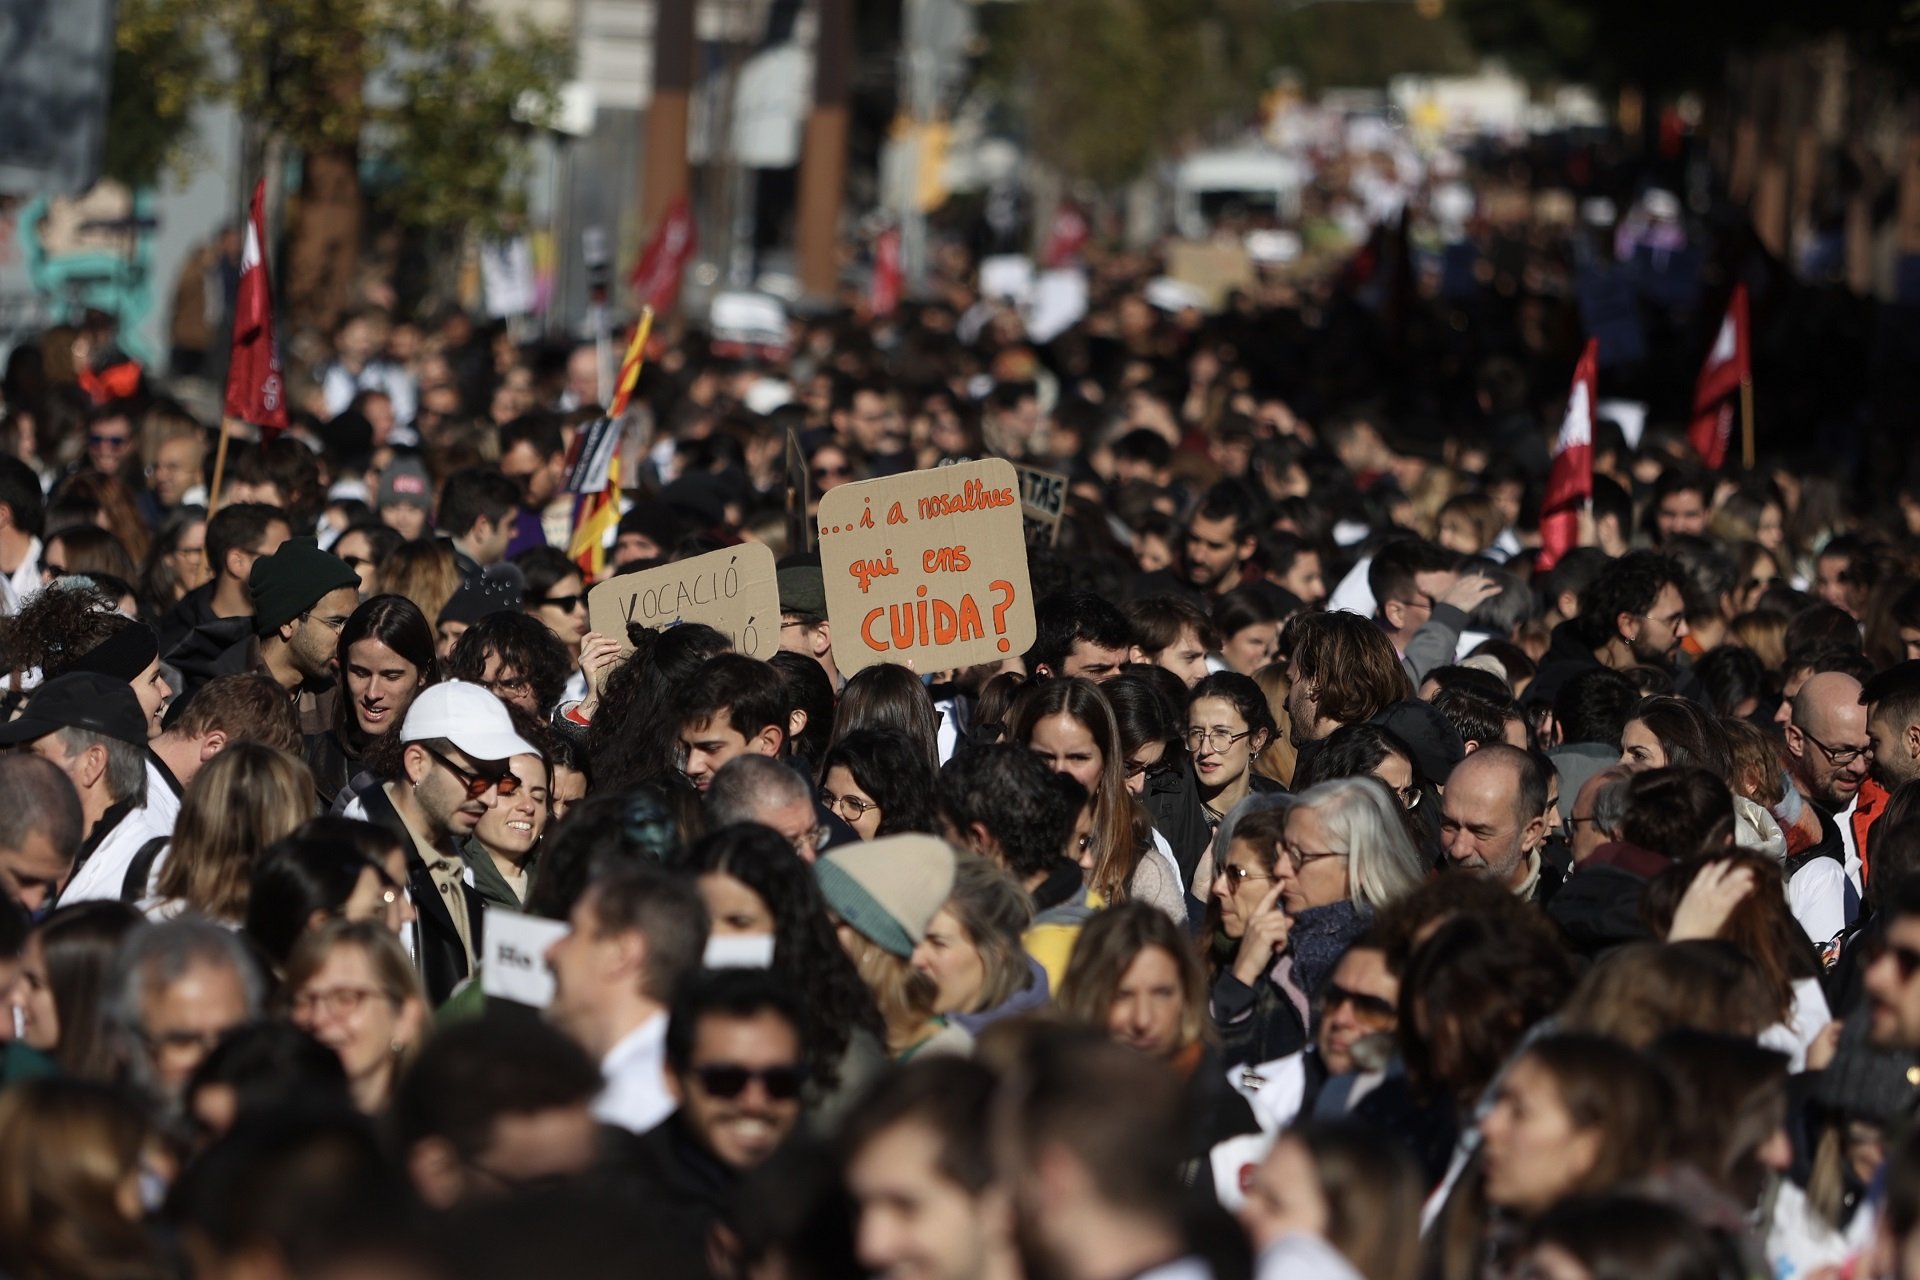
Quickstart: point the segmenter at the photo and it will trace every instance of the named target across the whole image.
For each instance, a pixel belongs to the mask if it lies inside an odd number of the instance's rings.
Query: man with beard
[[[667,1082],[679,1105],[671,1115],[629,1145],[629,1161],[642,1202],[665,1217],[669,1232],[695,1256],[711,1255],[707,1247],[716,1226],[728,1217],[740,1180],[774,1154],[796,1127],[801,1113],[806,1056],[799,1005],[788,988],[764,970],[734,969],[711,972],[683,985],[673,1004],[666,1035]]]
[[[1810,802],[1820,830],[1819,842],[1790,856],[1784,865],[1796,916],[1808,924],[1809,935],[1823,941],[1839,932],[1857,913],[1863,880],[1852,821],[1874,752],[1860,682],[1841,672],[1825,672],[1810,677],[1793,698],[1785,734],[1788,770],[1797,791]]]
[[[472,834],[478,821],[521,785],[508,766],[511,756],[540,754],[516,732],[504,704],[480,685],[451,680],[423,691],[413,702],[398,733],[402,748],[398,775],[356,793],[344,810],[345,816],[371,821],[397,836],[408,853],[408,887],[418,915],[416,957],[433,1004],[442,1004],[472,971],[479,951],[483,900],[465,878],[465,863],[458,844]]]
[[[1570,677],[1598,666],[1619,670],[1643,665],[1667,671],[1673,667],[1675,652],[1687,634],[1683,571],[1673,560],[1653,552],[1639,551],[1620,556],[1602,572],[1581,598],[1582,614],[1555,628],[1549,650],[1528,690],[1528,700],[1551,702]],[[1684,671],[1675,674],[1679,693],[1688,694],[1692,676]]]
[[[1895,882],[1882,901],[1878,915],[1882,931],[1869,950],[1863,985],[1870,1017],[1869,1040],[1876,1047],[1920,1054],[1920,880],[1911,877]]]
[[[1884,811],[1890,794],[1903,783],[1920,776],[1920,660],[1910,660],[1895,665],[1873,677],[1864,686],[1860,697],[1867,707],[1867,733],[1873,749],[1870,761],[1868,782],[1862,786],[1853,816],[1842,835],[1851,834],[1860,863],[1871,866],[1867,841],[1873,824]]]
[[[1507,887],[1523,900],[1545,904],[1560,883],[1560,873],[1543,863],[1539,852],[1546,839],[1546,777],[1529,753],[1503,743],[1491,743],[1465,757],[1450,774],[1443,795],[1441,841],[1451,870],[1478,872]]]
[[[1141,1280],[1207,1280],[1212,1269],[1193,1253],[1183,1229],[1182,1153],[1186,1145],[1181,1080],[1165,1063],[1102,1038],[1063,1029],[1037,1031],[996,1097],[993,1135],[999,1178],[1012,1194],[1014,1234],[1026,1280],[1101,1280],[1119,1275]]]
[[[1189,520],[1185,537],[1184,574],[1186,584],[1214,599],[1257,578],[1250,563],[1256,551],[1259,521],[1253,497],[1242,486],[1225,480],[1210,488]]]

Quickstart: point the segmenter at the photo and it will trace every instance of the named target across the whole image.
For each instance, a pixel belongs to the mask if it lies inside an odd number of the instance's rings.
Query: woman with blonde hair
[[[254,863],[268,846],[288,836],[313,814],[314,783],[308,767],[293,756],[259,743],[237,742],[224,749],[197,774],[183,796],[180,814],[155,884],[155,897],[141,905],[151,918],[165,918],[191,911],[218,923],[239,929],[245,921]]]
[[[953,893],[933,918],[912,957],[913,967],[933,980],[939,988],[935,1009],[974,1034],[1002,1018],[1036,1010],[1047,1003],[1049,987],[1046,971],[1023,947],[1022,936],[1033,920],[1033,901],[1001,867],[977,855],[963,854],[958,858]]]
[[[427,996],[418,973],[392,931],[381,922],[337,920],[301,937],[288,960],[286,987],[290,1020],[338,1054],[357,1107],[367,1114],[378,1114],[388,1106],[402,1071],[431,1029]]]
[[[460,573],[450,545],[430,536],[403,543],[380,562],[377,575],[383,594],[403,596],[414,603],[431,624],[436,625],[441,611],[460,586]]]
[[[145,1206],[144,1184],[160,1154],[159,1134],[125,1092],[101,1083],[52,1077],[16,1084],[0,1093],[0,1273],[16,1280],[161,1280],[173,1274],[141,1220]]]

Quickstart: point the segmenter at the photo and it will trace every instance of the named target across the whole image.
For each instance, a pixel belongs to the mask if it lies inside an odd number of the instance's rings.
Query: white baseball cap
[[[516,754],[540,754],[539,750],[517,733],[504,703],[484,687],[469,682],[451,681],[428,687],[412,702],[400,731],[401,743],[444,739],[476,761],[504,760]]]

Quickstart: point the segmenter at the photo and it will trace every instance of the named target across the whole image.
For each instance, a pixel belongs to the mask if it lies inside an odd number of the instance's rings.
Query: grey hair
[[[110,798],[116,803],[130,801],[137,808],[146,801],[146,749],[88,729],[65,727],[54,731],[69,757],[77,757],[97,744],[105,750],[107,761],[105,779]]]
[[[956,862],[954,886],[946,905],[969,935],[979,954],[984,973],[979,1008],[958,1010],[962,1013],[984,1012],[1001,1004],[1025,987],[1031,970],[1021,938],[1032,922],[1035,906],[1026,891],[995,863],[975,854],[961,854]]]
[[[64,772],[47,759],[20,751],[0,753],[0,814],[6,814],[6,828],[0,832],[0,847],[18,849],[31,835],[42,834],[59,854],[70,861],[76,856],[83,835],[84,817],[76,791]]]
[[[789,765],[770,757],[750,754],[737,757],[715,773],[706,800],[709,826],[713,829],[742,822],[761,821],[766,808],[796,803],[813,804],[813,790],[806,777]]]
[[[1383,783],[1369,775],[1328,780],[1296,796],[1295,806],[1316,811],[1338,847],[1347,853],[1350,897],[1355,903],[1377,911],[1417,890],[1426,879],[1420,857],[1408,835],[1396,800]]]
[[[1602,785],[1594,795],[1593,818],[1597,828],[1615,840],[1620,838],[1625,816],[1629,807],[1631,774],[1625,774]]]
[[[141,926],[129,933],[119,946],[105,992],[103,1017],[110,1037],[139,1085],[151,1088],[143,1043],[145,997],[150,990],[170,984],[194,968],[204,966],[229,969],[240,979],[249,1020],[259,1016],[265,999],[265,983],[260,970],[237,933],[207,921],[188,918]]]

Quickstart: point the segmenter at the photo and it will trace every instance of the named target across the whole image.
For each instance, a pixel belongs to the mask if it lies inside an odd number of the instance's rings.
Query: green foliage
[[[1250,87],[1244,83],[1242,52],[1233,39],[1245,27],[1226,21],[1244,0],[1048,0],[1020,5],[1011,30],[994,45],[1003,58],[998,77],[1025,103],[1034,153],[1067,176],[1111,188],[1131,180],[1180,139],[1204,127],[1237,103],[1244,112],[1251,109]]]
[[[525,128],[546,123],[556,111],[559,88],[571,71],[571,39],[521,23],[507,30],[473,0],[120,0],[114,114],[109,134],[109,172],[136,185],[151,183],[190,143],[188,112],[198,102],[227,99],[249,120],[303,153],[336,148],[364,155],[395,176],[386,189],[398,219],[452,237],[499,215],[507,183],[524,151]]]
[[[1402,0],[1385,3],[1323,3],[1279,15],[1271,25],[1274,62],[1298,72],[1307,89],[1384,87],[1393,76],[1404,74],[1471,74],[1478,64],[1456,20],[1450,15],[1427,17]],[[1505,0],[1510,7],[1518,7],[1514,0]]]

